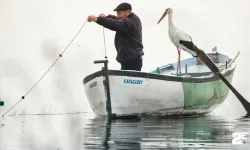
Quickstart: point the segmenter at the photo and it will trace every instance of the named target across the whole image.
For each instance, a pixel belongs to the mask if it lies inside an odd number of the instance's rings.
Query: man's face
[[[122,19],[127,18],[128,14],[128,11],[124,10],[120,11],[117,11],[117,17],[118,19]]]

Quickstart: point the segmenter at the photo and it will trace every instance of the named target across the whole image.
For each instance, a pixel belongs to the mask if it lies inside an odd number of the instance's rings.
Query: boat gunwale
[[[217,76],[213,75],[196,77],[188,77],[184,75],[185,76],[176,76],[160,74],[151,73],[143,72],[128,70],[108,70],[108,75],[111,76],[120,76],[133,77],[137,77],[150,79],[154,79],[167,81],[184,82],[201,83],[215,81],[221,79]],[[101,69],[98,71],[93,73],[85,77],[83,80],[84,85],[95,78],[102,76],[104,76]],[[228,68],[226,72],[222,74],[225,76],[223,77],[231,76],[229,75],[233,74],[236,67],[236,64],[235,66]]]

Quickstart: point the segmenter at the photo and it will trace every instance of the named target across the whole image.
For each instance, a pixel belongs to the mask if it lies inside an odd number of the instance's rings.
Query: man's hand
[[[88,20],[87,18],[88,22],[97,22],[97,17],[92,15],[88,16]]]
[[[100,17],[105,17],[107,16],[103,13],[98,16]]]

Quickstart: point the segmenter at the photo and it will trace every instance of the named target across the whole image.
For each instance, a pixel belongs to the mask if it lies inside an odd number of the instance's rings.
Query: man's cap
[[[116,11],[128,10],[132,10],[132,6],[128,3],[125,2],[120,4],[113,10]]]

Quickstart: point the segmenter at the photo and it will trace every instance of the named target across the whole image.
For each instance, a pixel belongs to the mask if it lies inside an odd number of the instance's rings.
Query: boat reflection
[[[146,119],[122,120],[117,120],[109,121],[103,118],[93,118],[83,131],[84,139],[84,149],[128,149],[167,148],[205,148],[203,149],[211,148],[215,148],[226,149],[231,148],[235,145],[232,145],[232,133],[236,130],[233,122],[227,121],[217,117],[211,116],[201,116],[203,117],[180,118],[175,119],[167,118],[162,118],[154,119],[150,118]],[[249,124],[250,120],[245,121]],[[239,125],[237,129],[240,129]],[[249,126],[247,130],[249,131]]]

